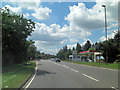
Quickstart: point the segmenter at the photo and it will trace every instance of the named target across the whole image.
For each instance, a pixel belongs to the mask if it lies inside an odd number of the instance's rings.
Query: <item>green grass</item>
[[[9,88],[17,88],[22,85],[25,81],[31,74],[33,71],[34,65],[34,61],[30,61],[28,62],[32,64],[28,65],[24,65],[25,63],[20,64],[16,65],[13,65],[5,67],[2,68],[3,71],[2,76],[2,88],[5,88],[7,86]]]
[[[119,63],[114,63],[106,65],[108,64],[104,63],[100,63],[100,64],[97,62],[78,62],[65,60],[65,62],[69,62],[73,63],[86,65],[93,66],[106,68],[115,69],[120,69],[119,65],[117,64]]]

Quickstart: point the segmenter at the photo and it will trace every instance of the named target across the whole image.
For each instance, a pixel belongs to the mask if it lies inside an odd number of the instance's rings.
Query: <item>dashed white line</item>
[[[96,79],[85,74],[82,74],[85,76],[93,80],[98,82],[99,80]]]
[[[116,87],[110,87],[116,90],[119,90],[115,88]]]
[[[78,72],[80,71],[75,70],[71,68],[72,71]]]

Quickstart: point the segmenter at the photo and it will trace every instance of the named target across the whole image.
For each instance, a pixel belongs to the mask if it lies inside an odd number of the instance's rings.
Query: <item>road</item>
[[[48,60],[40,60],[42,61],[38,61],[38,67],[37,72],[34,78],[28,88],[112,88],[118,88],[118,71],[116,70],[110,70],[102,68],[89,66],[82,65],[70,63],[71,62],[56,62]]]

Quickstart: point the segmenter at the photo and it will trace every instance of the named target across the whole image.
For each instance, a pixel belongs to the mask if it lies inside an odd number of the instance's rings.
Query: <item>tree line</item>
[[[2,38],[2,65],[5,66],[5,65],[18,64],[23,62],[27,62],[29,60],[40,59],[44,59],[53,58],[56,56],[54,55],[46,54],[43,52],[37,51],[37,47],[33,44],[35,44],[35,42],[29,39],[28,41],[28,36],[31,36],[31,33],[34,32],[35,26],[35,22],[30,19],[27,19],[22,16],[24,15],[19,15],[12,12],[7,8],[5,6],[5,9],[0,9],[1,10],[2,22],[2,35],[0,34]]]
[[[34,23],[31,19],[27,19],[22,16],[24,15],[19,15],[12,12],[7,8],[5,6],[5,10],[1,9],[2,21],[2,65],[17,64],[18,64],[31,59],[35,59],[36,57],[36,53],[40,51],[37,51],[37,49],[34,44],[35,42],[31,40],[27,40],[27,37],[30,36],[32,35],[30,34],[34,31],[35,25],[35,21]]]
[[[57,57],[63,60],[69,60],[69,55],[72,55],[72,51],[76,51],[77,54],[79,54],[79,52],[84,51],[91,51],[95,50],[101,52],[105,60],[105,62],[108,61],[108,63],[112,63],[116,61],[116,59],[119,63],[120,59],[120,32],[118,31],[115,35],[113,39],[109,39],[102,42],[97,42],[93,44],[91,44],[91,43],[88,39],[87,42],[83,45],[81,46],[77,41],[77,43],[76,47],[71,48],[73,49],[68,49],[67,45],[65,45],[62,49],[61,48],[57,54]]]

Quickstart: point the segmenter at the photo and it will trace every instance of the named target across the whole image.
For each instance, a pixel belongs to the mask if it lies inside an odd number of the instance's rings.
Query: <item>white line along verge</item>
[[[33,77],[26,87],[25,86],[25,90],[27,89],[32,82],[36,75],[37,69],[36,67],[35,69],[35,73]]]
[[[72,71],[79,72],[79,71],[72,69],[71,68]]]
[[[93,80],[98,82],[99,80],[96,79],[89,76],[85,74],[82,74],[85,76]]]

